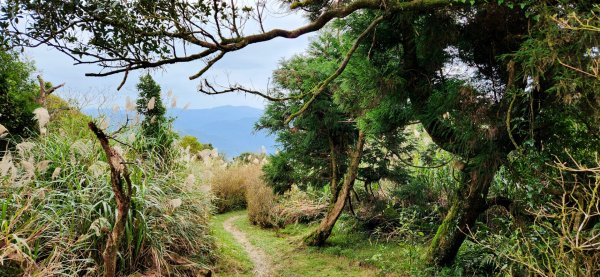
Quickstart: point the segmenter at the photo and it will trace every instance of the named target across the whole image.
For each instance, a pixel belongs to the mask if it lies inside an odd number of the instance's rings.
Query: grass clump
[[[214,202],[217,213],[223,213],[229,211],[242,209],[247,206],[246,197],[246,190],[249,185],[254,183],[261,182],[260,178],[262,173],[260,168],[258,165],[250,164],[243,164],[235,163],[226,167],[220,167],[213,169],[212,175],[209,180],[212,192],[216,198]]]
[[[70,109],[68,116],[54,114],[46,135],[20,142],[14,151],[7,152],[0,160],[0,276],[97,276],[103,272],[101,255],[115,218],[115,202],[110,185],[110,175],[103,151],[84,124],[90,118]],[[124,145],[115,145],[127,160],[132,180],[132,202],[125,229],[124,238],[119,246],[118,275],[145,274],[184,276],[195,276],[214,261],[212,240],[209,235],[208,222],[211,208],[210,198],[198,188],[198,178],[183,159],[177,160],[158,170],[151,155],[143,155]],[[122,141],[127,141],[127,133],[138,132],[135,126],[116,136]],[[170,148],[173,156],[184,157],[184,153],[180,149]]]

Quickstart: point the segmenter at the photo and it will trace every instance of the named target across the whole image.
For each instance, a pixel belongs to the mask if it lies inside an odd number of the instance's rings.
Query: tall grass
[[[272,188],[268,187],[262,179],[262,174],[253,175],[247,184],[245,197],[246,197],[248,216],[249,221],[253,224],[263,227],[272,227],[276,225],[276,221],[273,216],[276,203],[276,198],[273,192]]]
[[[5,156],[0,165],[0,228],[0,276],[96,276],[102,272],[101,254],[115,217],[115,203],[111,189],[108,166],[101,148],[84,124],[89,119],[77,112],[69,111],[70,116],[56,116],[48,128],[48,135],[22,142],[19,147]],[[127,221],[124,238],[119,248],[118,272],[121,276],[135,273],[182,276],[195,276],[214,260],[212,254],[213,244],[208,231],[208,219],[211,209],[210,198],[198,186],[199,176],[194,176],[195,171],[190,169],[181,149],[172,148],[170,154],[181,158],[158,170],[153,158],[134,151],[124,145],[120,145],[129,166],[133,183],[132,207]],[[136,132],[135,127],[127,132]]]
[[[211,190],[216,198],[214,202],[217,210],[219,213],[246,208],[247,204],[246,199],[246,190],[248,185],[256,182],[260,182],[260,177],[262,173],[260,166],[255,164],[248,164],[234,163],[226,167],[218,166],[213,169],[212,175],[209,180]]]

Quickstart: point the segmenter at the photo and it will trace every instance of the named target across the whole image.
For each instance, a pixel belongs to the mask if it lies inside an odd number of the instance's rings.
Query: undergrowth
[[[74,110],[68,110],[61,114],[53,114],[47,135],[19,142],[14,150],[3,156],[0,166],[0,276],[95,276],[102,273],[102,251],[115,218],[115,203],[111,189],[109,171],[104,153],[85,124],[90,118]],[[182,149],[170,148],[171,155],[179,158],[170,164],[156,162],[152,156],[134,151],[126,145],[114,144],[127,160],[133,184],[132,206],[126,224],[125,235],[119,248],[118,275],[129,275],[134,273],[182,276],[194,276],[203,268],[214,261],[213,244],[208,228],[208,221],[211,209],[210,198],[198,188],[199,177],[189,167],[190,162]],[[129,134],[137,132],[136,126],[130,126],[117,136],[120,141],[134,143],[128,140]]]

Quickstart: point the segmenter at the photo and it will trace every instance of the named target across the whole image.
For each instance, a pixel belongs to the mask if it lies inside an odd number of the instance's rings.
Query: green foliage
[[[141,140],[139,140],[139,145],[141,149],[147,151],[151,154],[155,154],[162,158],[163,162],[169,162],[168,151],[177,137],[177,134],[171,130],[172,119],[165,117],[166,109],[162,102],[160,86],[155,82],[149,74],[141,75],[137,88],[139,95],[137,102],[137,110],[143,117],[141,124]]]
[[[191,154],[197,154],[201,151],[206,149],[210,150],[214,149],[213,148],[212,144],[204,144],[200,143],[196,137],[194,136],[187,135],[182,137],[179,139],[179,145],[184,149],[188,149],[188,147]]]
[[[291,159],[287,157],[286,152],[280,152],[276,154],[269,157],[269,162],[263,166],[264,176],[265,180],[274,191],[278,194],[282,194],[287,191],[291,189],[293,184],[298,180],[302,180],[301,176],[296,176],[295,172],[298,172],[297,165],[293,165]]]
[[[161,96],[161,88],[153,79],[150,74],[141,75],[139,82],[136,87],[139,95],[137,102],[137,112],[145,117],[142,122],[142,129],[145,136],[152,137],[156,137],[158,130],[154,128],[154,123],[158,123],[167,121],[165,116],[166,112],[166,108],[163,104]]]
[[[32,64],[24,61],[19,58],[18,54],[10,51],[0,51],[0,123],[7,128],[9,133],[13,139],[18,140],[22,137],[27,137],[38,132],[37,123],[33,118],[33,110],[38,106],[35,100],[38,93],[38,89],[31,77],[34,68]],[[6,147],[5,141],[0,141],[0,151],[4,151]]]
[[[56,114],[50,123],[48,135],[24,141],[2,159],[0,175],[0,241],[0,256],[2,260],[0,276],[31,275],[56,276],[97,275],[102,273],[102,252],[110,229],[114,221],[116,209],[110,182],[110,174],[104,153],[85,124],[89,118],[72,108]],[[199,171],[180,159],[183,155],[179,148],[171,148],[169,156],[180,157],[163,170],[156,170],[156,158],[140,159],[139,153],[114,145],[125,156],[133,184],[132,205],[125,229],[125,235],[119,248],[119,276],[155,270],[181,276],[195,276],[200,269],[213,261],[212,244],[207,227],[207,220],[211,210],[210,197],[201,191],[194,175]]]

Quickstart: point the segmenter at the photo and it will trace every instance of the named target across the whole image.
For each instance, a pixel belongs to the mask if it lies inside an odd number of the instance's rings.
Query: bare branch
[[[217,56],[209,60],[206,66],[203,68],[197,73],[189,77],[190,80],[193,80],[199,77],[203,74],[209,69],[218,61],[222,58],[223,58],[226,52],[225,51],[221,51]]]
[[[285,101],[299,98],[297,97],[284,97],[282,98],[274,97],[256,90],[249,89],[239,85],[238,84],[232,85],[222,90],[218,90],[205,79],[204,84],[200,84],[198,88],[199,92],[209,95],[213,95],[224,94],[234,92],[239,92],[256,95],[266,99],[270,101]]]
[[[60,84],[60,85],[52,87],[48,89],[46,89],[46,83],[40,75],[37,76],[37,77],[39,84],[40,89],[40,93],[37,99],[38,104],[39,104],[44,107],[46,106],[46,102],[47,96],[65,85],[65,83]]]

